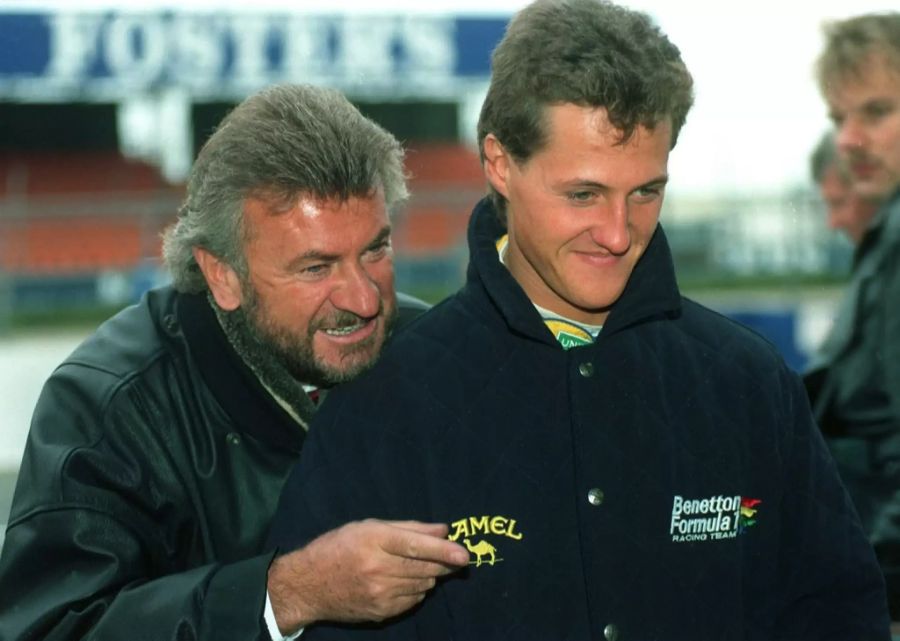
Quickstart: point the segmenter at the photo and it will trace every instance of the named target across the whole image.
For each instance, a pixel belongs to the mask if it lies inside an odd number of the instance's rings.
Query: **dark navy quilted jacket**
[[[494,242],[503,232],[489,204],[477,206],[469,230],[471,260],[466,287],[400,333],[373,371],[334,392],[317,415],[299,464],[286,486],[270,540],[287,550],[340,523],[367,517],[440,521],[451,524],[451,537],[470,548],[470,567],[440,584],[419,610],[384,627],[317,626],[307,630],[303,639],[338,638],[577,640],[656,640],[889,639],[882,577],[813,421],[802,386],[771,345],[743,327],[680,296],[664,234],[659,228],[595,344],[564,351],[498,258]]]

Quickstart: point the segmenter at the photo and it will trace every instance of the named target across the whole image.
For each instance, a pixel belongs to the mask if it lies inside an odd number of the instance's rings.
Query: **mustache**
[[[846,151],[843,155],[843,162],[848,165],[859,164],[878,164],[879,159],[865,151],[852,149]]]
[[[341,329],[351,327],[355,327],[367,323],[383,314],[384,306],[383,300],[379,300],[379,306],[375,314],[368,316],[361,316],[345,310],[336,310],[323,317],[316,319],[310,323],[309,333],[311,335],[320,330],[325,329]]]

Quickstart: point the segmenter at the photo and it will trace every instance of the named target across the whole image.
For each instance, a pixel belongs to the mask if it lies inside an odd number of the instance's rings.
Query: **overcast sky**
[[[751,2],[692,0],[631,0],[623,4],[652,13],[681,51],[696,80],[696,102],[670,163],[672,192],[780,192],[783,188],[807,183],[807,155],[828,123],[825,110],[812,78],[812,66],[821,46],[822,21],[872,11],[896,10],[897,0],[758,0]],[[73,9],[100,7],[117,11],[146,8],[246,11],[282,10],[337,13],[398,12],[507,15],[526,4],[517,0],[377,0],[291,0],[118,0],[3,0],[0,10],[51,7]]]

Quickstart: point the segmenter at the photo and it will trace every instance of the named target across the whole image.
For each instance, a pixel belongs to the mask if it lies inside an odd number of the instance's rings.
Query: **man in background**
[[[900,12],[858,16],[826,25],[826,45],[818,61],[818,83],[835,126],[836,147],[851,176],[854,190],[863,198],[883,201],[858,244],[852,278],[830,333],[811,364],[806,380],[817,419],[824,432],[885,574],[893,619],[900,620],[900,108]]]
[[[859,246],[878,209],[879,201],[863,197],[854,190],[853,183],[849,170],[841,159],[835,146],[834,133],[830,131],[824,134],[815,148],[810,159],[811,177],[818,188],[826,210],[827,224],[830,229],[842,232],[855,248]]]
[[[374,369],[335,391],[317,415],[299,465],[287,482],[271,536],[285,550],[369,512],[381,518],[423,518],[451,523],[450,537],[470,551],[468,571],[443,579],[419,608],[382,627],[314,626],[305,632],[313,639],[342,637],[438,640],[664,639],[668,641],[889,639],[888,621],[881,573],[809,410],[801,382],[771,345],[740,325],[680,296],[665,234],[658,223],[668,177],[668,159],[692,103],[692,80],[678,50],[645,14],[598,0],[537,0],[515,15],[492,57],[492,78],[479,120],[478,137],[491,196],[475,206],[468,231],[470,260],[465,287],[398,334]]]
[[[446,524],[366,521],[343,526],[278,559],[262,544],[282,483],[300,453],[319,395],[371,367],[395,325],[419,314],[424,305],[394,294],[389,213],[407,197],[401,148],[393,137],[363,116],[337,91],[285,84],[250,97],[229,114],[203,148],[194,164],[178,221],[164,236],[164,256],[175,285],[150,292],[142,301],[106,322],[61,364],[46,383],[34,413],[0,561],[0,639],[64,641],[279,639],[317,620],[351,621],[384,619],[418,603],[437,577],[468,560],[464,548],[445,540]]]

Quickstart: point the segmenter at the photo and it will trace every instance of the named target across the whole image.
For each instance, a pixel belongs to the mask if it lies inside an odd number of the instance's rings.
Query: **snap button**
[[[226,435],[226,441],[229,445],[236,446],[241,445],[241,436],[236,432],[231,432]]]
[[[588,500],[590,504],[594,506],[598,506],[602,504],[604,499],[604,493],[601,489],[597,488],[591,488],[588,493]]]
[[[603,632],[604,636],[607,641],[616,641],[620,638],[619,633],[618,627],[614,624],[609,624],[605,626]]]
[[[178,322],[176,318],[173,314],[168,314],[163,317],[163,326],[166,332],[170,334],[175,334],[178,328]]]
[[[594,367],[592,363],[588,362],[584,362],[579,365],[578,370],[581,376],[588,378],[593,376],[594,371]]]

